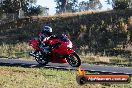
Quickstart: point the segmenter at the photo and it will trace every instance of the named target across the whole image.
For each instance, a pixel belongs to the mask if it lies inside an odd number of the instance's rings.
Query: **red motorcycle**
[[[50,37],[49,41],[47,42],[49,43],[47,43],[50,48],[50,53],[47,54],[42,52],[42,51],[38,46],[39,42],[38,39],[35,39],[31,40],[29,44],[30,44],[35,51],[33,54],[31,51],[30,55],[34,57],[35,57],[36,60],[39,64],[44,65],[48,64],[48,62],[57,63],[67,63],[67,62],[73,67],[79,67],[81,65],[81,61],[79,56],[77,54],[72,48],[73,48],[73,44],[72,43],[66,35],[62,34],[61,36],[55,37]]]

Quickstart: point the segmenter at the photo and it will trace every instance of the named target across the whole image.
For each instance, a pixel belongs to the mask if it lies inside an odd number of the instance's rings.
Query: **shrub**
[[[115,10],[119,9],[117,10],[127,9],[129,7],[129,3],[128,2],[130,1],[126,0],[115,0],[113,7],[113,9],[117,9]]]

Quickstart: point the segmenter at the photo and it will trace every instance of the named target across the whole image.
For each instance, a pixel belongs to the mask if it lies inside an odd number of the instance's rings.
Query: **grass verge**
[[[0,66],[0,88],[131,88],[132,86],[132,82],[128,84],[86,84],[82,86],[78,85],[76,81],[76,72],[74,71],[66,71],[53,69],[37,68],[28,68],[16,67],[12,67]]]

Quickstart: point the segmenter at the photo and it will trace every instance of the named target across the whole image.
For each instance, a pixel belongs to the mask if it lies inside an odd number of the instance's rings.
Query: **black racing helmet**
[[[49,26],[43,26],[42,33],[46,33],[47,35],[51,35],[52,33],[52,28]]]

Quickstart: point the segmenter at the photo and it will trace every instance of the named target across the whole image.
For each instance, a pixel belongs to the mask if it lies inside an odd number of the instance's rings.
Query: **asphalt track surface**
[[[34,67],[40,68],[38,67],[51,68],[59,69],[68,70],[76,70],[79,69],[75,67],[71,67],[69,64],[65,63],[67,64],[52,63],[49,63],[45,66],[40,66],[36,61],[32,60],[33,61],[26,60],[12,59],[2,59],[1,57],[0,62],[0,66],[18,66],[28,68],[34,68],[32,67],[36,68]],[[122,74],[127,74],[132,75],[132,67],[124,67],[110,66],[92,65],[84,63],[80,66],[86,71],[95,72],[107,73]]]

